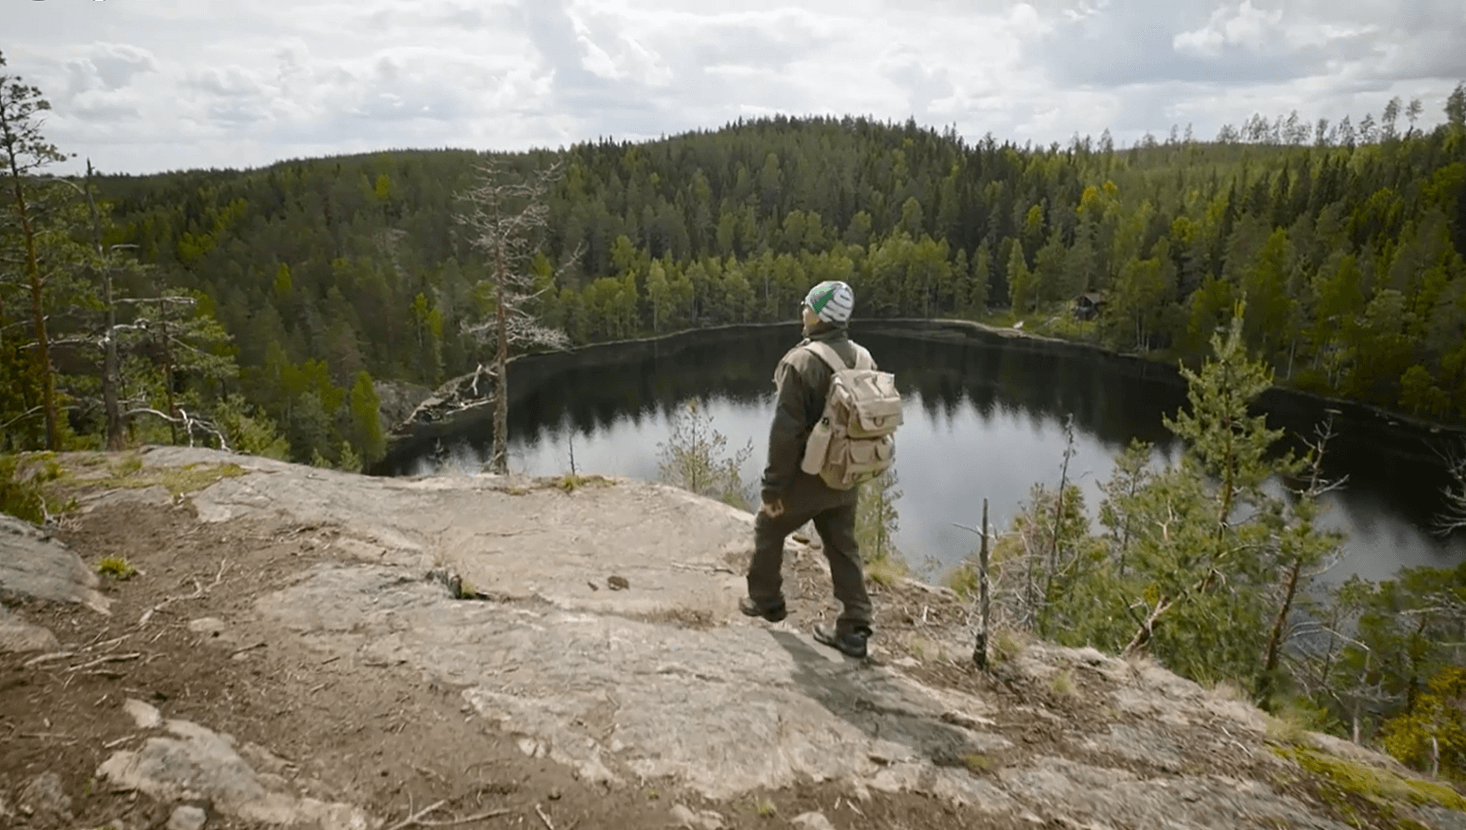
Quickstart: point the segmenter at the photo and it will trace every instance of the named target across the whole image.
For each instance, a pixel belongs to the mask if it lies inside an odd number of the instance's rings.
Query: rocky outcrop
[[[882,798],[917,795],[999,826],[1234,828],[1253,827],[1344,828],[1347,813],[1321,796],[1343,787],[1297,761],[1305,751],[1416,788],[1409,772],[1361,747],[1344,751],[1321,737],[1280,739],[1268,717],[1249,705],[1177,677],[1154,664],[1036,643],[1007,648],[985,675],[966,662],[972,644],[955,597],[915,587],[886,589],[873,660],[853,661],[815,643],[806,630],[828,590],[819,558],[801,543],[789,547],[790,619],[771,626],[736,611],[752,533],[749,515],[660,485],[616,479],[530,479],[481,475],[414,479],[369,478],[202,450],[161,447],[143,454],[145,466],[232,463],[245,470],[186,496],[200,528],[269,521],[329,530],[311,562],[259,589],[230,624],[198,610],[189,632],[223,642],[233,624],[248,625],[251,640],[288,642],[309,656],[299,665],[390,666],[457,694],[466,717],[513,741],[526,761],[564,765],[581,781],[611,792],[667,780],[702,803],[670,810],[670,823],[686,827],[737,826],[738,805],[763,794],[818,784],[839,794],[826,809],[790,813],[794,827],[845,826]],[[97,771],[107,781],[186,807],[196,801],[247,822],[351,829],[383,823],[350,804],[296,792],[272,767],[280,762],[265,748],[242,745],[207,724],[168,718],[145,702],[125,704],[142,744],[112,753]],[[1390,803],[1390,815],[1434,828],[1462,827],[1459,796],[1435,783],[1432,797]],[[922,626],[923,650],[897,648],[914,630],[890,610],[911,601],[922,619],[951,621]],[[20,558],[51,555],[27,544]]]

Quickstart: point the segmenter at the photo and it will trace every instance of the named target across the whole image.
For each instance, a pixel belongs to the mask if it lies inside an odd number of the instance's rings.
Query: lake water
[[[1172,367],[1034,340],[1008,339],[956,324],[858,323],[851,332],[896,379],[906,401],[905,422],[896,439],[900,526],[894,542],[914,567],[936,576],[948,570],[973,550],[976,537],[954,525],[978,525],[984,496],[989,500],[990,522],[1005,530],[1035,482],[1057,487],[1064,448],[1064,421],[1072,413],[1076,450],[1068,474],[1082,489],[1093,517],[1101,501],[1099,486],[1113,470],[1113,459],[1135,436],[1156,444],[1155,463],[1175,457],[1180,447],[1162,423],[1185,403],[1185,384]],[[528,356],[511,367],[510,467],[536,476],[568,473],[572,444],[577,470],[654,480],[672,412],[694,397],[703,403],[732,451],[752,440],[755,455],[742,472],[753,483],[761,473],[772,406],[772,370],[779,357],[800,338],[797,325],[713,330],[644,343],[590,347],[575,353]],[[1404,426],[1362,408],[1341,405],[1335,412],[1336,437],[1325,461],[1328,476],[1349,476],[1345,489],[1327,495],[1324,524],[1348,533],[1344,558],[1324,579],[1336,582],[1354,573],[1371,580],[1388,579],[1400,566],[1452,566],[1466,560],[1466,533],[1443,539],[1429,532],[1449,478],[1437,453],[1462,437]],[[486,413],[435,427],[397,445],[376,471],[387,475],[460,474],[480,471],[491,443],[491,422]],[[1309,436],[1329,405],[1314,398],[1274,391],[1258,402],[1272,426]]]

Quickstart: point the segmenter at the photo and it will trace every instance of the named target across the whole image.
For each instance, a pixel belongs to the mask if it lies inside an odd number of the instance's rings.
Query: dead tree
[[[1435,521],[1435,531],[1444,536],[1466,528],[1466,443],[1462,448],[1442,453],[1442,457],[1447,465],[1447,471],[1453,481],[1444,488],[1445,506]]]
[[[515,175],[502,160],[490,158],[477,165],[478,181],[458,196],[466,205],[457,218],[470,229],[470,243],[486,256],[489,276],[483,283],[491,290],[494,307],[491,319],[463,327],[466,333],[486,340],[492,338],[495,348],[492,372],[494,405],[493,444],[489,470],[498,474],[507,473],[507,423],[508,419],[507,364],[511,347],[536,346],[563,348],[569,344],[564,331],[544,325],[535,314],[536,300],[554,284],[538,287],[531,265],[548,225],[549,210],[545,195],[561,170],[559,164],[523,175]],[[572,256],[560,270],[573,262]]]

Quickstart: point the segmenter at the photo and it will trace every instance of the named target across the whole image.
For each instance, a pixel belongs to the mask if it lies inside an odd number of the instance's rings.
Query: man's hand
[[[771,501],[764,501],[761,506],[761,511],[771,518],[778,518],[784,511],[784,506],[781,499],[776,498]]]

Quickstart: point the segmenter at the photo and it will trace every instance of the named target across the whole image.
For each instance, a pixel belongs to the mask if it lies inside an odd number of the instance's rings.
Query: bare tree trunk
[[[990,610],[988,512],[988,500],[984,497],[981,528],[982,534],[979,551],[979,600],[980,628],[976,640],[973,657],[975,663],[981,670],[987,666],[987,646],[989,634]]]
[[[497,345],[495,363],[494,395],[495,399],[493,448],[490,463],[490,472],[502,475],[508,473],[507,456],[507,355],[509,346],[505,288],[507,276],[502,244],[497,250],[495,279],[496,287],[496,305],[495,320]]]
[[[164,362],[164,380],[168,416],[172,419],[179,419],[179,414],[174,396],[174,364],[168,327],[167,312],[161,288],[155,276],[155,290],[159,297],[158,310],[159,323]],[[170,420],[169,424],[171,440],[174,445],[178,443],[178,420]]]
[[[1289,570],[1285,585],[1284,598],[1273,621],[1264,653],[1264,664],[1257,682],[1257,698],[1265,708],[1271,693],[1280,655],[1286,621],[1296,594],[1302,563],[1301,559],[1295,559]]]
[[[93,241],[102,283],[105,312],[104,359],[102,382],[106,428],[106,448],[111,451],[118,451],[124,448],[123,433],[123,420],[121,416],[117,390],[118,374],[118,356],[116,344],[116,314],[112,293],[112,273],[107,263],[102,243],[99,214],[92,191],[93,166],[88,158],[84,192],[92,224]]]

